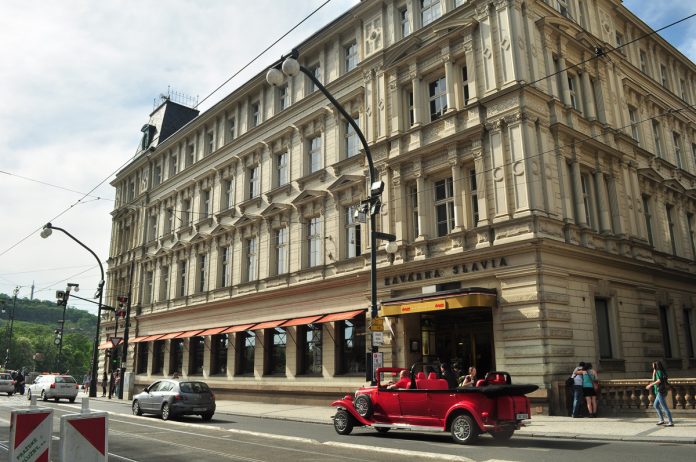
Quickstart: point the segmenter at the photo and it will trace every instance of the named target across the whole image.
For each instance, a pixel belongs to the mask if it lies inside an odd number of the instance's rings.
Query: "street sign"
[[[383,344],[384,342],[384,333],[382,332],[372,332],[372,345],[375,346],[379,346]]]
[[[60,432],[61,436],[60,449],[61,461],[98,462],[106,462],[108,458],[108,413],[101,412],[97,413],[73,414],[62,416],[60,420]]]
[[[111,341],[114,348],[116,347],[121,343],[122,339],[123,338],[117,337],[111,337],[110,340]]]
[[[382,318],[376,317],[378,318],[373,318],[370,323],[369,329],[373,332],[382,332],[384,329],[384,318]]]
[[[46,462],[50,461],[53,414],[53,409],[38,408],[34,407],[24,410],[15,410],[11,411],[11,416],[9,450],[9,460],[12,462]]]

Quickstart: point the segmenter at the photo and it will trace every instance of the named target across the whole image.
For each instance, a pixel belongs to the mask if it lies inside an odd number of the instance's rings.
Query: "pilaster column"
[[[408,116],[403,109],[403,99],[400,88],[398,84],[396,76],[392,75],[389,82],[389,97],[391,100],[391,114],[389,114],[390,122],[390,131],[392,136],[396,136],[399,132],[408,128]]]
[[[587,69],[584,69],[581,76],[584,98],[583,97],[584,102],[585,116],[590,120],[596,120],[596,109],[594,101],[594,95],[590,80],[590,77]]]
[[[499,120],[494,123],[489,125],[489,146],[491,162],[492,163],[489,175],[492,181],[493,189],[493,201],[495,209],[494,219],[506,217],[508,213],[508,204],[506,179],[508,166],[506,164],[503,132],[503,121]]]
[[[414,126],[420,126],[423,122],[423,99],[421,79],[417,72],[412,69],[411,76],[412,81],[413,99],[413,108]]]
[[[614,233],[620,236],[625,236],[626,232],[626,228],[622,211],[620,208],[618,193],[616,185],[616,179],[613,175],[607,178],[607,185],[610,208],[612,215],[612,220],[614,231]]]
[[[558,64],[560,72],[560,76],[562,92],[561,91],[563,103],[567,106],[571,106],[571,97],[568,82],[567,66],[566,61],[563,55],[561,54],[558,59]]]
[[[478,221],[477,226],[486,226],[490,224],[488,214],[488,192],[486,167],[484,159],[483,143],[482,140],[474,140],[472,143],[472,150],[475,163],[475,171],[477,187],[478,217]]]
[[[455,81],[456,79],[452,60],[451,56],[447,55],[443,59],[445,67],[446,93],[447,108],[447,112],[451,112],[459,109],[457,103],[455,96]]]
[[[465,59],[467,70],[468,101],[465,100],[464,95],[462,95],[462,104],[465,105],[473,103],[478,100],[477,83],[477,69],[474,51],[474,44],[472,34],[470,33],[464,36]]]
[[[611,216],[609,208],[609,199],[608,197],[606,183],[604,174],[599,169],[594,172],[595,182],[597,190],[599,206],[599,218],[600,232],[605,233],[610,233],[612,229],[612,225]]]
[[[428,194],[426,190],[423,174],[419,172],[416,179],[417,189],[418,220],[419,236],[416,237],[417,242],[418,241],[427,239],[429,230],[424,229],[428,224],[426,207],[430,206],[424,197]]]
[[[587,218],[587,213],[584,202],[583,197],[582,181],[579,164],[576,158],[571,161],[571,167],[573,178],[573,196],[575,199],[575,207],[578,225],[584,228],[588,227]]]
[[[451,169],[453,185],[454,215],[454,226],[453,231],[461,231],[464,227],[464,218],[465,216],[463,208],[463,192],[465,189],[465,185],[462,176],[462,169],[459,161],[457,157],[457,149],[456,145],[448,146],[448,162]]]

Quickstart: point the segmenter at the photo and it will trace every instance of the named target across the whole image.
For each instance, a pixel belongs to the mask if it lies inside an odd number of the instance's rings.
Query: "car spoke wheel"
[[[513,435],[515,430],[514,428],[506,428],[498,431],[492,432],[491,433],[491,434],[496,441],[506,441],[510,439]]]
[[[47,401],[48,400],[48,396],[47,398],[45,391],[42,391],[41,394],[41,398],[43,401]]]
[[[355,398],[353,405],[356,411],[361,417],[365,418],[369,418],[372,414],[372,403],[368,395],[360,395]]]
[[[334,427],[336,432],[341,435],[347,435],[351,433],[353,429],[354,425],[353,420],[353,416],[343,409],[339,409],[336,413],[334,417]]]
[[[142,411],[140,407],[139,401],[135,400],[134,400],[132,404],[132,411],[133,415],[141,416],[142,415]]]
[[[478,430],[477,425],[472,418],[472,417],[466,414],[460,414],[453,419],[451,426],[451,432],[453,440],[457,443],[462,444],[471,444],[476,438],[478,434]]]
[[[171,418],[170,407],[169,403],[164,403],[161,410],[161,414],[162,420],[170,420]]]

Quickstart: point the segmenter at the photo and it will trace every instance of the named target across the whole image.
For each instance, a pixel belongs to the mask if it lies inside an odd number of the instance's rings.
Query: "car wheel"
[[[42,390],[41,395],[41,396],[42,401],[46,401],[48,400],[48,396],[47,398],[45,391]]]
[[[162,420],[171,420],[172,417],[169,403],[164,403],[162,406],[161,410],[161,414]]]
[[[7,392],[8,397],[9,396],[12,396],[14,394],[11,392]]]
[[[383,434],[387,433],[390,429],[391,428],[385,427],[375,427],[376,431],[382,434]]]
[[[347,435],[351,433],[353,429],[354,425],[353,421],[354,417],[345,410],[339,409],[336,413],[334,417],[334,427],[336,432],[341,435]]]
[[[28,390],[27,393],[27,399],[30,400],[31,400],[31,390]]]
[[[210,421],[212,418],[214,414],[212,412],[208,412],[208,413],[201,414],[201,417],[203,421]]]
[[[69,401],[70,403],[74,403],[76,398],[74,397],[70,398],[69,397]]]
[[[133,415],[140,416],[143,414],[142,409],[141,411],[140,405],[138,400],[134,400],[132,404],[132,411]]]
[[[360,395],[355,398],[353,405],[356,411],[361,417],[365,418],[369,418],[372,414],[373,408],[372,403],[368,395]]]
[[[55,397],[54,400],[56,403],[59,402],[59,398],[57,397]]]
[[[478,435],[478,430],[477,425],[471,416],[464,414],[460,414],[453,419],[451,426],[451,432],[454,442],[461,444],[472,444]]]
[[[495,432],[491,432],[491,434],[496,441],[506,441],[510,439],[513,435],[515,430],[514,428],[506,428]]]

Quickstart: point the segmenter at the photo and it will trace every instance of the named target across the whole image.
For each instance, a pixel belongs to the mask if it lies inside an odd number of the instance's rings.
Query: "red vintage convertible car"
[[[435,373],[416,372],[414,365],[407,374],[410,379],[401,384],[408,388],[389,389],[386,384],[398,377],[403,368],[379,368],[376,372],[376,385],[359,388],[354,395],[347,395],[331,404],[338,408],[333,420],[336,433],[347,435],[357,426],[370,426],[383,433],[393,429],[406,429],[418,431],[450,431],[454,441],[461,444],[471,444],[480,433],[489,432],[496,440],[506,440],[530,418],[530,405],[526,394],[538,389],[536,385],[513,385],[509,374],[505,372],[489,372],[485,379],[477,381],[476,386],[453,389],[448,389],[447,380],[437,378]]]

